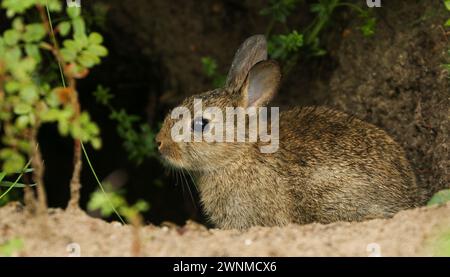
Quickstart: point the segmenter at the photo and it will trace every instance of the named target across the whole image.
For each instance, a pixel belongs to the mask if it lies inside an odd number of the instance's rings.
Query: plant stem
[[[75,210],[79,208],[79,203],[81,186],[80,177],[82,167],[81,150],[81,144],[80,140],[75,140],[74,143],[74,168],[70,184],[70,193],[71,191],[68,207],[69,209],[73,209]]]
[[[314,41],[318,36],[321,31],[327,22],[329,22],[330,18],[331,17],[334,10],[338,5],[339,4],[339,0],[333,0],[328,4],[329,8],[328,12],[325,17],[318,17],[318,23],[314,25],[313,29],[307,36],[306,40],[306,44],[310,44],[314,42]]]
[[[344,5],[338,2],[341,0],[331,0],[328,4],[328,13],[324,16],[318,16],[314,19],[312,24],[306,28],[306,30],[313,29],[310,31],[305,33],[305,46],[311,46],[319,36],[321,32],[329,21],[334,11],[339,5]],[[299,53],[296,53],[288,62],[285,67],[283,71],[283,75],[287,76],[297,63],[300,57]]]
[[[79,201],[80,197],[81,183],[80,179],[82,167],[82,156],[81,141],[78,139],[74,139],[74,150],[73,159],[74,167],[70,184],[70,190],[71,194],[68,206],[69,209],[75,210],[79,209]],[[75,111],[74,118],[76,121],[80,116],[80,105],[77,92],[74,78],[69,78],[68,80],[71,91],[71,103],[74,108],[74,113]]]
[[[38,210],[38,214],[43,215],[46,213],[47,207],[47,198],[45,190],[43,178],[44,174],[45,168],[42,158],[37,139],[37,132],[39,124],[32,129],[30,139],[31,145],[34,145],[31,157],[31,164],[33,168],[33,179],[37,185],[38,207],[37,205]]]
[[[266,30],[265,36],[267,37],[265,38],[269,38],[270,36],[275,23],[275,20],[272,18],[270,21]]]
[[[33,189],[27,186],[25,187],[24,188],[24,202],[26,211],[30,213],[31,214],[33,214],[36,209],[36,202],[34,191]]]
[[[41,18],[44,23],[46,29],[52,40],[52,52],[57,60],[60,72],[63,87],[66,87],[65,77],[68,77],[68,84],[71,89],[71,103],[75,110],[74,119],[77,120],[80,115],[80,107],[76,85],[75,78],[66,71],[66,66],[63,69],[64,61],[60,53],[58,44],[56,39],[48,6],[47,5],[45,10],[43,6],[37,5]],[[74,139],[74,168],[70,184],[70,188],[71,194],[68,206],[69,209],[79,209],[79,203],[81,186],[80,177],[82,168],[81,149],[81,143],[79,139]]]
[[[133,237],[132,248],[131,250],[132,256],[137,257],[141,256],[142,249],[141,236],[140,231],[142,224],[142,218],[138,213],[130,218],[131,223],[133,228],[132,233],[133,231]]]

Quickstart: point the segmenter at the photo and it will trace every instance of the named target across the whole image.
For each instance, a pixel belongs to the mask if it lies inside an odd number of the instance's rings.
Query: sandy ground
[[[142,256],[369,256],[373,255],[390,256],[436,256],[436,247],[442,246],[442,236],[450,231],[450,204],[440,206],[427,207],[401,212],[391,219],[380,219],[357,223],[340,222],[326,225],[315,224],[268,228],[264,227],[255,227],[243,232],[232,230],[207,229],[201,225],[191,222],[182,227],[174,226],[146,226],[140,229],[140,252]],[[19,238],[23,241],[23,247],[14,251],[13,256],[68,256],[72,255],[91,256],[132,256],[133,242],[136,236],[131,226],[124,226],[117,222],[110,223],[90,217],[83,212],[71,213],[58,209],[49,210],[47,220],[29,216],[20,204],[12,203],[0,209],[0,245],[7,243],[10,239]]]

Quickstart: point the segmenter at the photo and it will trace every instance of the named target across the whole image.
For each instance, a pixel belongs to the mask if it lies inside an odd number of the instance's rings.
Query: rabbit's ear
[[[259,62],[267,59],[267,43],[264,35],[255,35],[246,40],[242,44],[237,51],[235,55],[226,80],[225,88],[231,92],[238,92],[242,86],[244,81],[248,74],[250,70],[255,64]]]
[[[266,105],[275,95],[277,93],[281,78],[281,72],[278,63],[272,60],[268,60],[266,61],[262,61],[256,64],[250,71],[241,90],[241,99],[240,104],[244,107],[260,107]]]

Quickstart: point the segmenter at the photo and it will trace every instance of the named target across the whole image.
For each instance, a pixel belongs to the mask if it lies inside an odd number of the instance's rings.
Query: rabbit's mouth
[[[185,166],[182,161],[161,152],[160,159],[164,165],[169,167],[181,169],[185,168]]]

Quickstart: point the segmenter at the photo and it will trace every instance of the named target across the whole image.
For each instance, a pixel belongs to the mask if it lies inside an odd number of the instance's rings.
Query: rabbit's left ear
[[[272,60],[267,60],[265,61],[261,61],[251,68],[241,90],[241,98],[240,105],[246,108],[249,107],[260,107],[265,105],[270,102],[275,95],[277,93],[281,78],[281,72],[278,63]]]
[[[237,51],[235,55],[231,66],[226,79],[225,87],[228,91],[233,92],[239,92],[251,68],[257,63],[264,60],[267,60],[267,43],[264,35],[254,35],[243,42]]]

